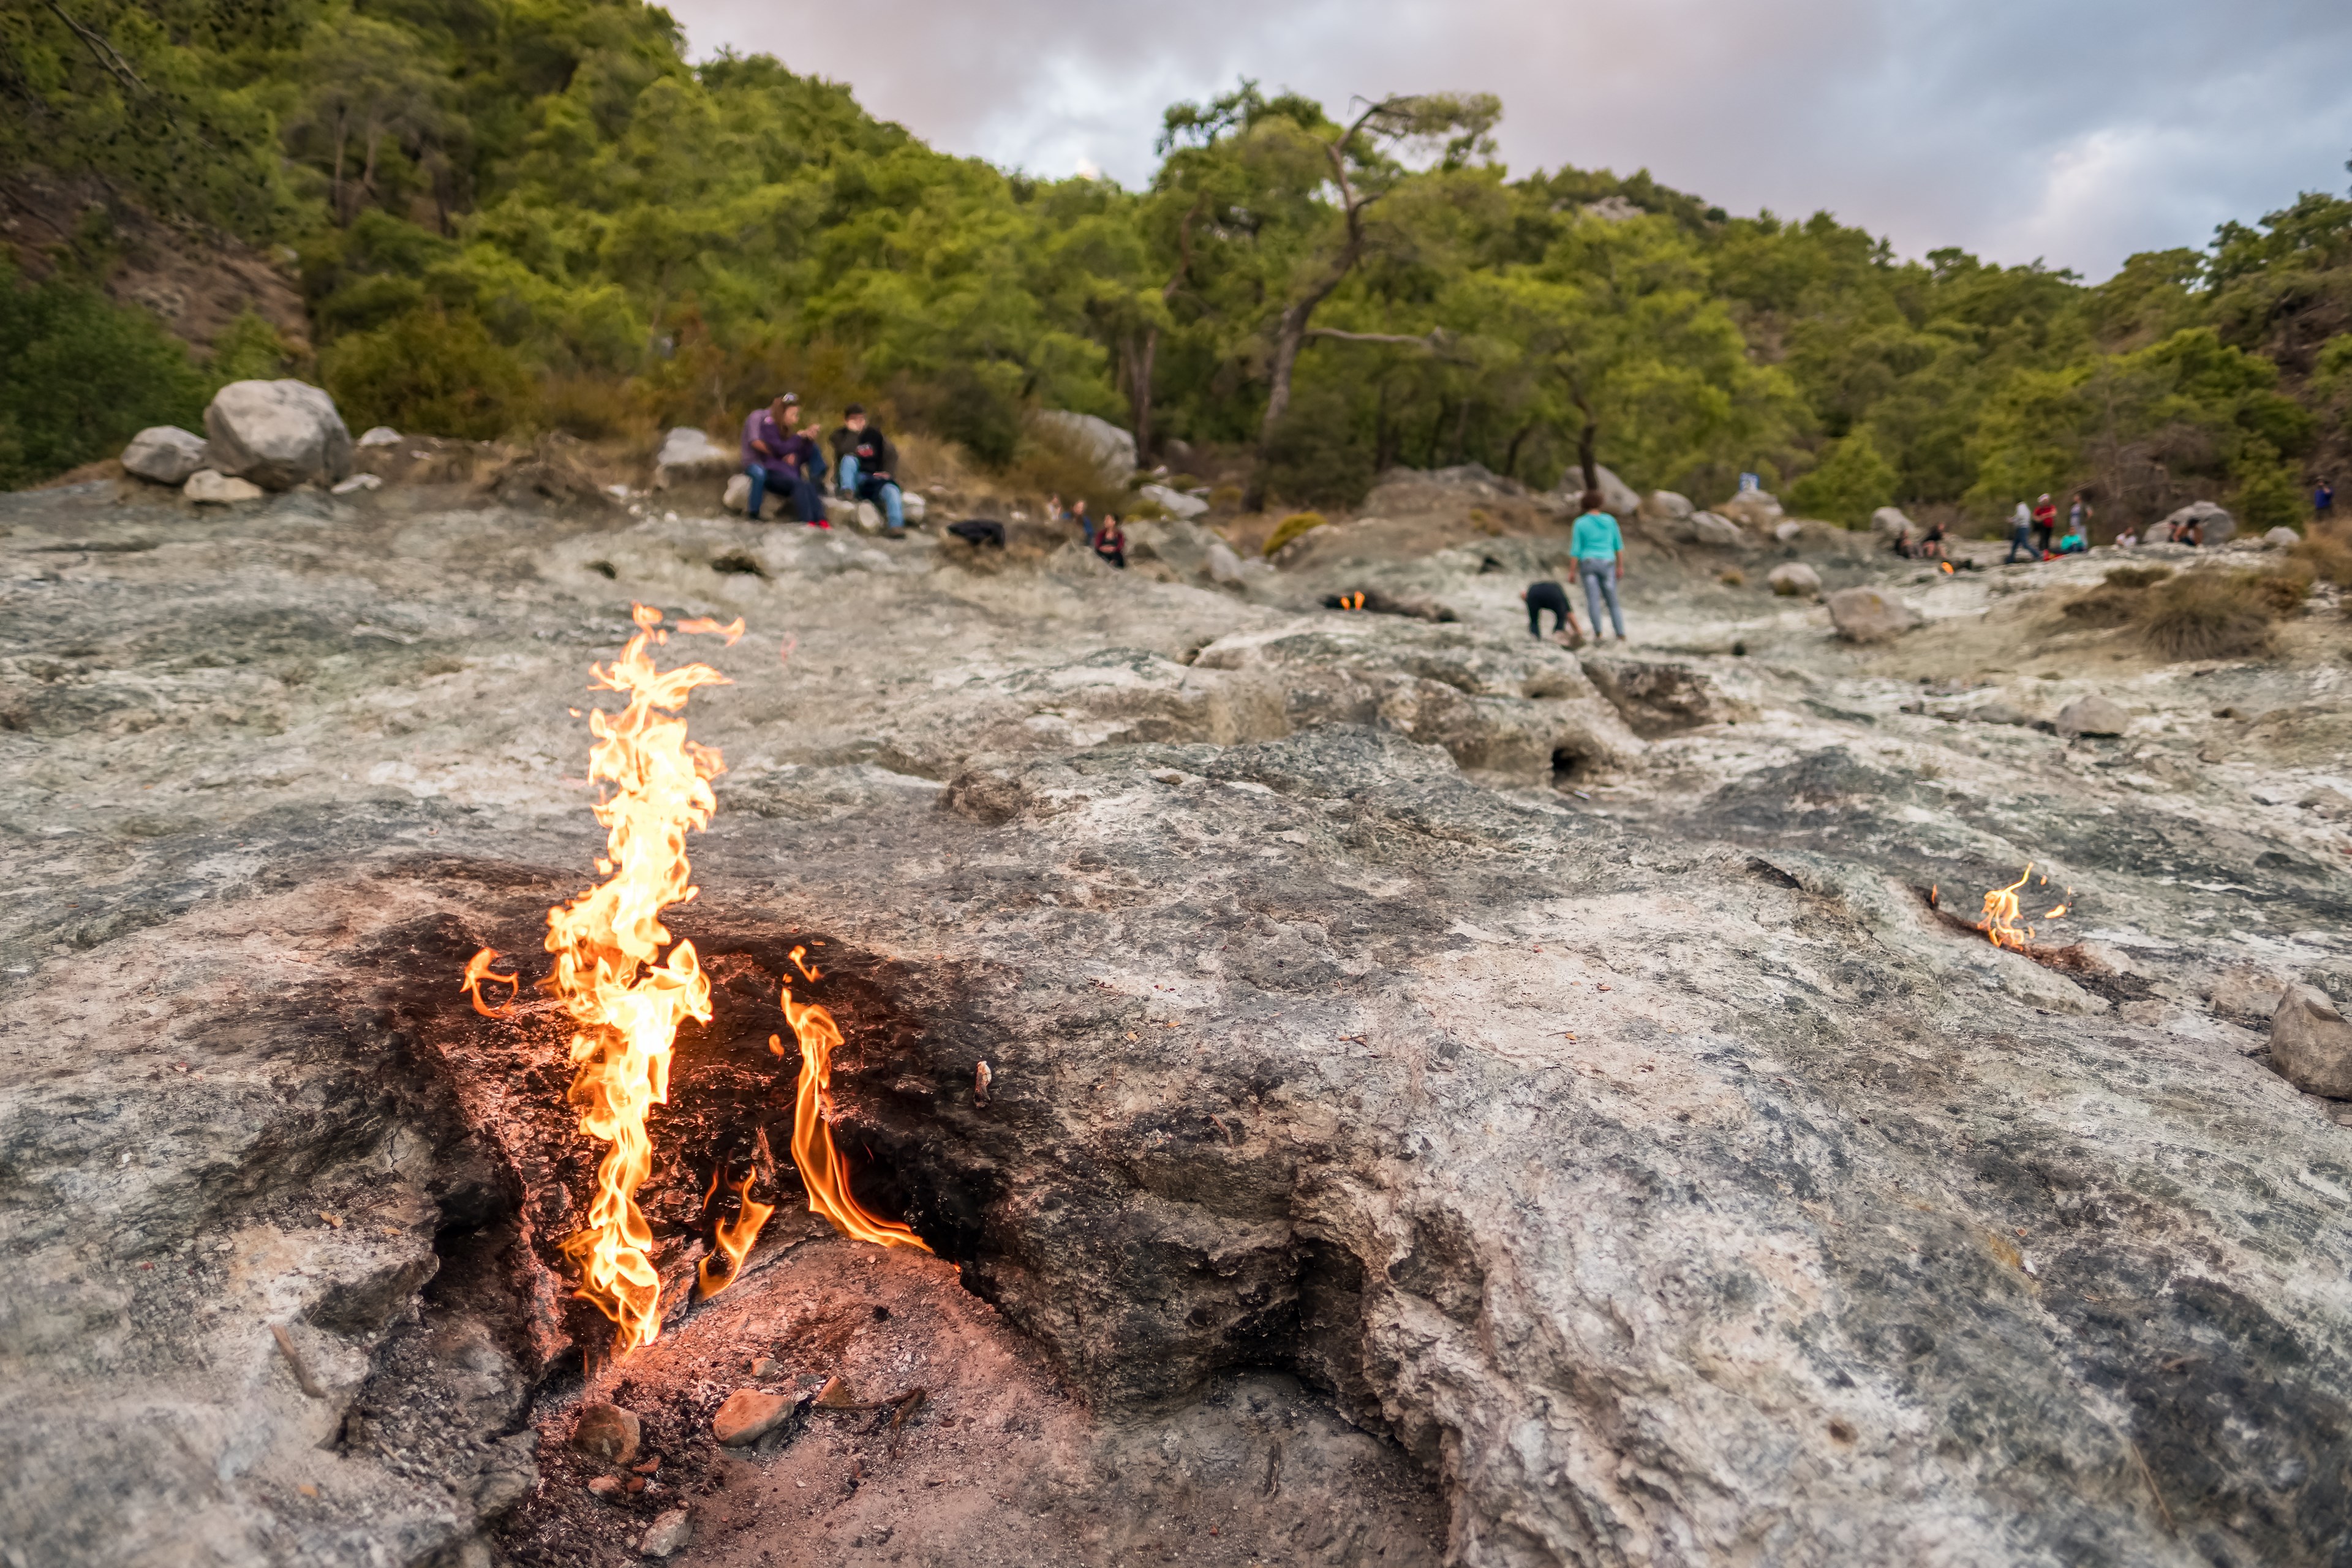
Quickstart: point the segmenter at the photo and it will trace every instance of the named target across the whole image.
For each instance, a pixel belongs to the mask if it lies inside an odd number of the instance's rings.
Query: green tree
[[[1835,443],[1821,465],[1797,481],[1791,489],[1791,500],[1799,510],[1854,529],[1867,524],[1874,510],[1895,501],[1899,473],[1880,451],[1867,425],[1858,426]]]
[[[0,379],[0,487],[15,489],[117,452],[139,429],[168,423],[198,429],[208,387],[187,349],[142,308],[115,306],[89,284],[68,278],[54,279],[37,287],[22,287],[13,268],[0,262],[0,363],[8,367]]]

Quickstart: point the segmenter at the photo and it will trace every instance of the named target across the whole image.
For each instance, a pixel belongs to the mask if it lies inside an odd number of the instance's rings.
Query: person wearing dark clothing
[[[1094,534],[1092,543],[1093,552],[1114,567],[1124,571],[1127,565],[1125,552],[1126,538],[1116,516],[1107,514]]]
[[[2323,479],[2315,489],[2314,496],[2315,514],[2316,521],[2324,523],[2331,521],[2334,495],[2331,482]]]
[[[1931,523],[1917,548],[1919,556],[1924,559],[1943,560],[1947,553],[1948,531],[1941,520]]]
[[[801,412],[794,395],[787,392],[746,417],[742,432],[741,456],[750,483],[747,513],[753,521],[760,518],[767,491],[772,486],[790,496],[793,513],[800,522],[829,527],[816,482],[825,473],[825,462],[814,440],[797,428]]]
[[[1553,615],[1555,634],[1563,632],[1580,636],[1569,597],[1563,585],[1555,581],[1545,580],[1531,584],[1520,595],[1528,609],[1530,636],[1542,638],[1541,616],[1548,610]]]
[[[835,435],[835,441],[848,436],[847,449],[840,463],[843,486],[857,499],[874,503],[883,512],[889,536],[903,536],[904,519],[901,489],[894,476],[895,454],[883,431],[869,422],[863,406],[852,405],[845,410],[843,428]]]

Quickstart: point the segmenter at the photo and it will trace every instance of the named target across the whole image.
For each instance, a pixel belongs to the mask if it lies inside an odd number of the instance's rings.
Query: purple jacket
[[[816,442],[805,433],[783,433],[768,407],[755,408],[743,424],[740,454],[745,468],[761,467],[772,476],[793,475],[814,479],[822,477],[827,468]],[[764,455],[754,447],[755,441],[764,442],[770,451]]]

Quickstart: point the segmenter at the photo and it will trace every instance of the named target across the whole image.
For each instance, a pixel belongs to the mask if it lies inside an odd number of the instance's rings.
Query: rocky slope
[[[0,1366],[26,1420],[0,1438],[0,1534],[29,1561],[232,1563],[613,1560],[671,1505],[697,1519],[683,1561],[747,1562],[787,1538],[812,1561],[961,1562],[1003,1509],[1003,1561],[1120,1562],[1177,1544],[1107,1531],[1087,1506],[1182,1518],[1208,1561],[1547,1563],[2322,1563],[2346,1551],[2352,1132],[2266,1068],[2261,1019],[2289,981],[2352,995],[2344,830],[2311,800],[2347,787],[2344,625],[2325,600],[2266,663],[2168,667],[2055,612],[2105,562],[1914,580],[1827,538],[1726,554],[1637,542],[1631,647],[1580,658],[1528,638],[1516,591],[1547,564],[1545,535],[1367,530],[1219,589],[1173,528],[1149,569],[1116,576],[1084,556],[474,504],[425,486],[207,512],[98,486],[0,500],[9,620],[0,739],[11,899],[0,940],[15,997],[0,1042],[0,1246],[11,1266]],[[823,942],[846,1122],[872,1201],[905,1211],[984,1302],[940,1305],[935,1264],[864,1248],[874,1301],[907,1303],[908,1337],[868,1363],[789,1303],[843,1296],[839,1261],[796,1248],[621,1367],[599,1366],[550,1251],[592,1163],[562,1114],[560,1039],[466,1012],[455,968],[483,942],[530,955],[540,913],[583,884],[599,842],[580,782],[585,665],[618,647],[632,599],[751,623],[691,717],[730,763],[681,930],[728,975],[711,1028],[686,1039],[651,1205],[673,1274],[706,1245],[710,1170],[789,1121],[793,1062],[764,1052],[789,946]],[[754,1340],[795,1374],[883,1378],[961,1352],[1000,1372],[940,1384],[998,1424],[1051,1404],[1034,1443],[960,1448],[955,1426],[730,1458],[700,1426]],[[566,1436],[586,1397],[639,1406],[667,1446],[657,1486],[592,1507]],[[1840,645],[1820,606],[1769,595],[1763,569],[1794,553],[1832,587],[1874,583],[1916,602],[1926,626],[1885,648]],[[2073,910],[2021,956],[1954,921],[2030,860]],[[2093,690],[2124,704],[2126,735],[2070,738],[2034,723]],[[1353,586],[1446,607],[1453,621],[1318,609]],[[949,1507],[925,1497],[977,1464],[1006,1484]]]

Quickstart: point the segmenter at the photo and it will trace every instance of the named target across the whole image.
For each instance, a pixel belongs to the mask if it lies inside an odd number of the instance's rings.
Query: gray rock
[[[1613,471],[1605,466],[1596,465],[1595,472],[1603,509],[1622,521],[1634,517],[1642,510],[1642,498]],[[1579,465],[1571,461],[1560,479],[1558,489],[1572,502],[1584,488],[1582,471]]]
[[[615,1467],[625,1467],[634,1461],[638,1454],[641,1436],[641,1423],[635,1413],[609,1403],[595,1403],[583,1407],[575,1425],[571,1441],[574,1447],[603,1463]]]
[[[1188,520],[1199,517],[1210,510],[1209,503],[1204,500],[1173,489],[1166,485],[1154,483],[1139,487],[1139,493],[1154,503],[1173,517]]]
[[[267,493],[259,487],[243,479],[226,476],[215,470],[207,468],[199,470],[190,476],[184,488],[184,493],[190,501],[209,504],[223,504],[257,500]]]
[[[2214,1014],[2242,1023],[2258,1026],[2267,1023],[2274,1015],[2292,983],[2275,972],[2259,965],[2240,963],[2225,968],[2205,990],[2205,996]]]
[[[2159,542],[2175,541],[2183,537],[2182,531],[2193,522],[2200,527],[2202,547],[2210,548],[2228,542],[2235,532],[2235,519],[2227,510],[2210,500],[2200,500],[2182,507],[2168,514],[2152,531],[2154,539]]]
[[[125,448],[121,459],[127,473],[150,482],[170,486],[183,485],[192,475],[207,466],[205,439],[176,426],[155,426],[141,431]]]
[[[2291,548],[2300,543],[2303,537],[2294,528],[2280,526],[2269,530],[2263,537],[2263,543],[2273,548]]]
[[[1247,580],[1242,561],[1229,544],[1220,538],[1210,545],[1204,557],[1204,566],[1211,579],[1222,587],[1239,587],[1244,585]]]
[[[1621,655],[1588,652],[1580,657],[1580,667],[1602,695],[1617,709],[1636,735],[1650,740],[1706,726],[1734,721],[1743,716],[1742,707],[1727,698],[1711,676],[1695,666],[1676,661],[1637,658]]]
[[[2005,701],[1996,700],[1983,704],[1969,711],[1967,717],[1978,722],[2001,726],[2022,726],[2032,722],[2030,715]]]
[[[1802,535],[1804,525],[1801,521],[1790,519],[1784,519],[1771,526],[1771,534],[1776,542],[1783,543],[1793,542]]]
[[[1918,525],[1898,508],[1892,506],[1885,506],[1875,510],[1871,516],[1871,530],[1877,534],[1891,537],[1906,536],[1919,531]]]
[[[1767,579],[1768,584],[1776,595],[1811,599],[1819,597],[1823,587],[1817,571],[1802,562],[1785,562],[1772,569]]]
[[[2074,736],[2112,737],[2124,735],[2130,726],[2130,713],[2117,703],[2101,695],[2090,694],[2077,699],[2062,708],[2055,720],[2056,728],[2061,734]]]
[[[656,1519],[639,1542],[638,1551],[644,1556],[657,1559],[668,1558],[689,1543],[693,1535],[692,1519],[688,1509],[679,1508],[666,1511]]]
[[[743,476],[740,448],[722,447],[701,429],[680,426],[668,430],[656,457],[652,489],[659,491],[694,482]]]
[[[2295,804],[2310,811],[2323,821],[2336,822],[2352,820],[2352,797],[2331,786],[2323,786],[2301,796]]]
[[[1054,441],[1097,466],[1112,482],[1124,482],[1139,465],[1135,439],[1129,432],[1099,416],[1066,410],[1040,411],[1033,416],[1036,427]]]
[[[340,496],[377,489],[382,487],[383,480],[380,476],[371,472],[358,472],[351,475],[331,487],[331,493]]]
[[[1689,519],[1696,510],[1693,502],[1686,497],[1675,492],[1657,490],[1644,498],[1638,511],[1643,521],[1660,523],[1676,523]]]
[[[1698,511],[1687,521],[1690,542],[1711,548],[1740,548],[1752,542],[1748,533],[1736,521],[1711,511]]]
[[[390,426],[379,426],[370,428],[357,438],[356,445],[362,448],[393,446],[398,445],[404,438],[401,433]]]
[[[754,1443],[791,1420],[807,1403],[803,1396],[767,1393],[753,1389],[739,1389],[730,1394],[713,1416],[713,1435],[723,1447],[744,1447]]]
[[[2283,994],[2271,1021],[2270,1057],[2272,1068],[2304,1092],[2336,1100],[2352,1100],[2352,1026],[2325,993],[2308,985],[2296,985]]]
[[[744,514],[749,503],[751,482],[748,475],[739,472],[729,478],[722,491],[721,505],[726,511],[739,515]],[[775,489],[772,488],[763,493],[761,521],[771,520],[780,515],[784,506],[784,498]]]
[[[206,409],[207,460],[216,470],[280,491],[303,484],[331,485],[351,472],[354,445],[331,397],[323,390],[295,379],[236,382],[221,388]]]
[[[911,489],[903,489],[901,496],[901,510],[905,522],[910,526],[922,524],[928,520],[928,500],[920,491]]]
[[[1829,595],[1827,602],[1832,619],[1839,636],[1851,643],[1870,644],[1889,641],[1921,624],[1921,616],[1908,605],[1877,587],[1859,586],[1841,590]]]

